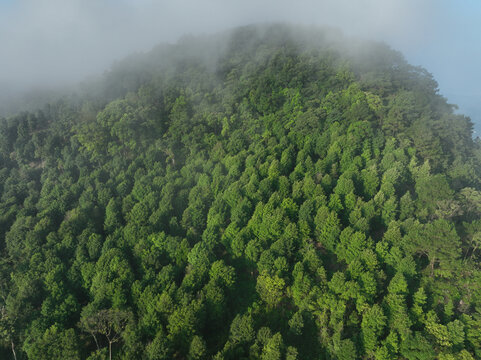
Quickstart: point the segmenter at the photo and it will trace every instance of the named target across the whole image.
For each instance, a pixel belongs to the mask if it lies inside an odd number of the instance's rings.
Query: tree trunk
[[[92,333],[92,335],[96,344],[97,348],[97,350],[100,350],[98,342],[94,333]]]
[[[112,352],[111,347],[112,343],[113,342],[109,341],[109,359],[111,360],[112,358]]]
[[[17,360],[16,354],[14,346],[14,343],[12,339],[11,344],[12,352],[15,360]]]
[[[473,248],[470,258],[471,260],[474,254],[477,249],[478,246],[477,245]]]

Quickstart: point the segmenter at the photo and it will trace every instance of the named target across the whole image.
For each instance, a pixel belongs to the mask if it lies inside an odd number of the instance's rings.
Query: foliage
[[[189,38],[122,61],[78,96],[50,103],[37,112],[24,112],[0,121],[0,358],[134,359],[468,359],[481,357],[481,217],[481,142],[472,140],[471,124],[468,118],[454,114],[429,73],[406,63],[402,56],[383,45],[348,41],[332,31],[273,25],[244,27],[211,37]]]

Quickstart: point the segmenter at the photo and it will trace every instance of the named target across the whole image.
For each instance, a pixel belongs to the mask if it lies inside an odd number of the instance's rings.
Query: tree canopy
[[[275,25],[241,27],[223,34],[188,38],[123,60],[77,95],[47,103],[43,108],[0,119],[0,358],[24,359],[396,359],[481,359],[481,142],[473,140],[471,120],[453,112],[454,107],[438,93],[437,84],[427,70],[409,65],[402,56],[385,45],[345,39],[334,30]]]

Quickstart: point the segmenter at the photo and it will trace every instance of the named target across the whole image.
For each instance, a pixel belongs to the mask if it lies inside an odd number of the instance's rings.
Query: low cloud
[[[262,22],[284,21],[312,25],[327,25],[339,27],[348,35],[384,41],[405,54],[410,62],[424,66],[433,73],[446,94],[465,93],[472,94],[481,80],[481,72],[477,69],[481,58],[481,51],[473,33],[476,19],[467,19],[445,0],[356,0],[262,0],[179,0],[173,1],[133,0],[0,0],[0,87],[5,91],[30,88],[34,86],[55,86],[79,81],[90,75],[101,73],[114,61],[122,58],[132,52],[147,51],[160,42],[173,42],[185,34],[211,33],[241,25]],[[471,58],[464,57],[467,50]]]

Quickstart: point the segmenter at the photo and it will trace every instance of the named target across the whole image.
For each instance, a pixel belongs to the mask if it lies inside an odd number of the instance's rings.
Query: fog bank
[[[404,53],[409,62],[427,68],[439,82],[441,91],[452,102],[462,99],[462,108],[477,121],[478,114],[471,113],[479,101],[478,85],[481,81],[481,49],[478,38],[481,33],[481,25],[477,25],[481,12],[481,3],[471,0],[456,2],[445,0],[357,0],[296,0],[206,0],[202,1],[188,0],[165,1],[137,0],[0,0],[0,96],[38,86],[49,87],[78,82],[87,76],[102,73],[114,62],[133,52],[143,52],[162,42],[174,42],[184,34],[212,33],[237,26],[261,22],[287,21],[292,23],[335,26],[340,28],[348,35],[388,42],[390,46]]]

